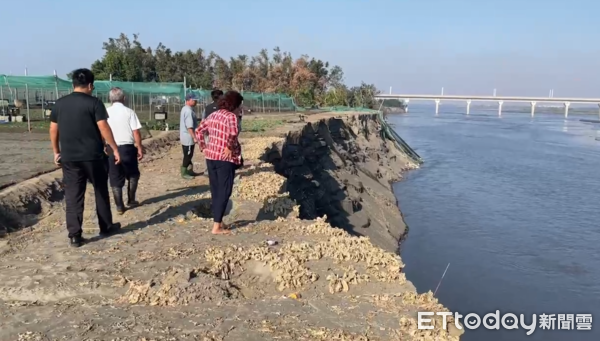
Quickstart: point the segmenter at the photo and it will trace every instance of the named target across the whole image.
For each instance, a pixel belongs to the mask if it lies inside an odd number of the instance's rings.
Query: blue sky
[[[406,93],[438,93],[443,86],[446,94],[491,94],[495,87],[498,95],[547,95],[551,87],[555,96],[600,97],[600,22],[597,18],[600,2],[588,0],[561,1],[557,0],[418,0],[325,0],[277,1],[273,0],[161,1],[147,0],[59,1],[20,0],[3,2],[0,16],[3,32],[0,47],[0,73],[23,74],[26,66],[30,75],[51,74],[55,68],[61,76],[78,67],[87,67],[102,55],[102,42],[123,32],[140,34],[142,43],[154,47],[160,42],[175,50],[201,48],[214,51],[224,57],[241,54],[255,55],[261,48],[281,47],[296,56],[305,53],[344,67],[347,84],[375,83],[381,90]]]

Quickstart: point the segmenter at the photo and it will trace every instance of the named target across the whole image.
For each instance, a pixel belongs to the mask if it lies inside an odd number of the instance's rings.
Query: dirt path
[[[274,166],[259,160],[274,143],[282,143],[282,136],[247,137],[243,143],[245,159],[250,166],[240,172],[226,221],[232,226],[232,236],[213,236],[210,232],[210,195],[207,177],[202,176],[190,181],[179,179],[180,150],[177,146],[154,155],[151,161],[143,164],[139,195],[141,206],[114,218],[123,225],[122,233],[102,240],[96,236],[92,189],[88,189],[84,224],[92,241],[79,249],[69,248],[64,227],[64,207],[55,203],[51,214],[33,226],[33,230],[12,234],[0,242],[0,340],[339,340],[459,340],[442,330],[416,330],[416,311],[446,310],[429,294],[418,295],[401,271],[404,265],[398,256],[375,246],[366,238],[353,236],[321,220],[298,220],[299,208],[283,189],[287,180],[274,172]],[[201,157],[195,157],[195,172],[204,171],[204,163]]]

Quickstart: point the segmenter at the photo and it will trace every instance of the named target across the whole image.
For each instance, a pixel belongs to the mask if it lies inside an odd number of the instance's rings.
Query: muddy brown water
[[[413,282],[419,291],[435,290],[448,263],[450,267],[436,296],[452,311],[486,313],[499,309],[501,313],[524,313],[529,321],[532,314],[559,314],[600,313],[600,256],[598,252],[600,211],[598,207],[599,195],[600,144],[597,140],[599,126],[578,121],[588,116],[571,115],[567,120],[558,115],[538,115],[532,120],[528,114],[506,112],[498,119],[496,111],[478,112],[473,110],[468,118],[460,108],[443,111],[436,117],[431,108],[414,106],[408,115],[389,117],[397,132],[426,160],[421,169],[409,172],[405,180],[395,186],[400,205],[410,230],[408,238],[403,245],[402,257],[406,264],[407,278]],[[487,331],[482,328],[475,331],[467,331],[460,340],[516,341],[523,340],[561,341],[599,340],[600,328],[592,324],[592,331],[564,330],[537,330],[527,337],[523,329],[512,331]]]

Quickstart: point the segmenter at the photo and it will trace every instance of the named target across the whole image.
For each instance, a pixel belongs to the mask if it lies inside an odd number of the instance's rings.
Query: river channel
[[[533,119],[527,112],[504,112],[501,118],[495,110],[481,111],[472,109],[468,117],[463,108],[442,106],[439,114],[435,116],[433,106],[410,106],[410,114],[389,116],[388,121],[425,161],[421,168],[405,174],[405,179],[394,186],[401,210],[410,229],[408,238],[401,248],[407,278],[413,282],[419,292],[434,291],[448,265],[448,270],[435,296],[453,312],[485,314],[491,312],[525,314],[527,324],[535,314],[560,314],[593,313],[592,331],[568,330],[537,330],[529,337],[524,329],[491,331],[481,327],[473,331],[467,330],[461,341],[535,340],[554,341],[599,340],[600,309],[600,140],[600,125],[581,122],[582,118],[597,120],[597,116],[577,115],[537,114]]]

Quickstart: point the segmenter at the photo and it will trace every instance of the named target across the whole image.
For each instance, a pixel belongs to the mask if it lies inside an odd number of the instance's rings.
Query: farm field
[[[53,156],[47,132],[10,132],[0,131],[0,172],[0,189],[55,169],[57,169],[53,162]]]
[[[0,124],[0,189],[56,169],[53,160],[53,156],[48,133],[49,121],[37,121],[31,123],[32,133],[27,132],[27,123]],[[259,133],[283,127],[283,122],[296,119],[298,115],[289,113],[281,114],[261,114],[248,115],[242,122],[242,131],[249,133]],[[147,122],[151,135],[155,134],[153,122]],[[178,130],[178,124],[174,123],[173,128]]]

